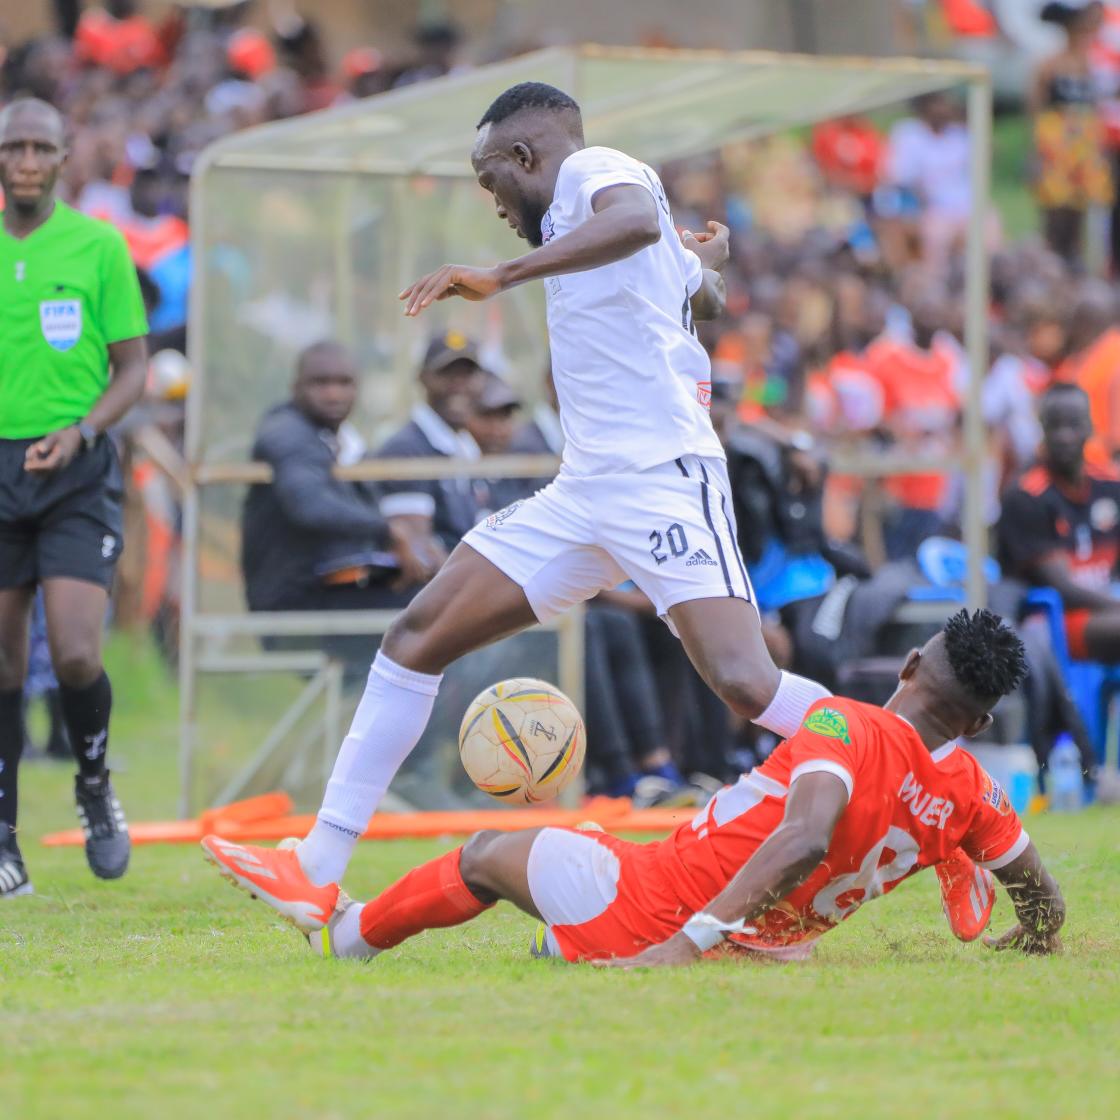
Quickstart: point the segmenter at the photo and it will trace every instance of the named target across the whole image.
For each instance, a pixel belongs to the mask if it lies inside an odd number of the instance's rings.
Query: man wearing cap
[[[522,402],[510,384],[496,374],[488,372],[483,375],[483,380],[473,413],[467,424],[467,429],[479,447],[483,457],[514,453],[514,440],[518,433],[516,421]],[[492,513],[532,494],[549,482],[552,478],[504,478],[480,480],[485,488],[485,494],[479,494],[484,514]]]
[[[413,408],[410,422],[389,438],[376,453],[379,458],[444,456],[475,461],[480,458],[480,448],[467,429],[485,379],[475,343],[458,331],[450,330],[436,336],[428,343],[418,376],[425,400]],[[386,516],[429,517],[434,534],[447,554],[478,521],[485,502],[485,484],[466,478],[385,483],[380,510]]]
[[[124,815],[114,795],[105,761],[112,693],[102,662],[101,641],[110,585],[121,547],[121,473],[113,445],[104,433],[139,399],[145,382],[147,325],[137,276],[122,236],[108,225],[75,212],[54,198],[55,184],[66,153],[63,120],[50,104],[31,99],[15,102],[0,114],[0,183],[5,199],[0,236],[0,899],[30,892],[31,885],[15,838],[18,764],[23,742],[22,687],[27,668],[28,618],[37,585],[43,588],[49,642],[64,718],[78,763],[76,797],[90,868],[101,878],[119,878],[127,868],[130,846]]]

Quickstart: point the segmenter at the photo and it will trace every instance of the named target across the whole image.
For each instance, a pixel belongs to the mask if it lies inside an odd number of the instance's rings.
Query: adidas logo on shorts
[[[686,562],[686,566],[697,566],[701,565],[710,566],[716,566],[717,562],[703,549],[697,549],[689,558]]]

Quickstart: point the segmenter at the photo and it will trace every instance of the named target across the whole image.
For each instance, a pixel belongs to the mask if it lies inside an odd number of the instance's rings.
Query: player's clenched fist
[[[502,287],[499,271],[495,268],[477,268],[455,265],[445,265],[436,271],[420,279],[400,293],[399,299],[406,302],[405,315],[414,317],[435,301],[457,296],[474,301],[481,301],[500,292]]]
[[[706,231],[697,233],[687,230],[682,231],[680,235],[683,246],[698,256],[704,268],[719,272],[724,268],[730,258],[730,230],[724,225],[715,221],[708,221]]]

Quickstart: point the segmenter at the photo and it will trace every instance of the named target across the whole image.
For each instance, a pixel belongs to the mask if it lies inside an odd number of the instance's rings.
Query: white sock
[[[367,685],[335,763],[316,823],[297,851],[302,868],[315,885],[340,881],[356,844],[401,764],[418,742],[430,718],[441,677],[414,672],[399,666],[379,651],[372,666]]]
[[[819,683],[795,674],[783,671],[775,694],[767,708],[753,722],[773,732],[781,738],[789,738],[799,729],[809,708],[817,701],[833,695]]]
[[[345,911],[331,928],[330,933],[332,951],[335,956],[341,958],[370,958],[382,951],[372,946],[362,937],[360,927],[363,904],[357,903]]]

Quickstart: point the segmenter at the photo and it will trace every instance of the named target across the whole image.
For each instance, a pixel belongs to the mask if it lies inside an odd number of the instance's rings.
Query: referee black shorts
[[[102,435],[90,451],[81,451],[66,468],[47,474],[33,474],[24,470],[25,453],[35,439],[0,440],[0,590],[28,586],[52,578],[73,578],[109,588],[122,547],[122,475],[113,441]]]

